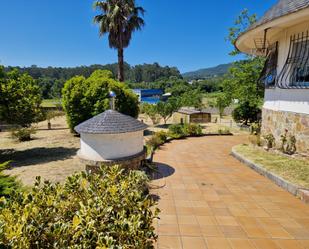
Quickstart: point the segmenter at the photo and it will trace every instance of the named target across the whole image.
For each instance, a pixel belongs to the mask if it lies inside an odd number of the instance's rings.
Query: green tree
[[[15,124],[19,125],[23,127],[30,127],[33,122],[37,122],[41,114],[40,103],[41,105],[41,92],[39,87],[34,79],[26,73],[20,74],[16,69],[6,73],[3,71],[3,67],[0,67],[0,119],[10,124]]]
[[[159,123],[160,121],[160,117],[158,113],[157,105],[154,105],[146,103],[144,104],[143,105],[143,109],[145,113],[152,121],[153,125],[155,125]]]
[[[261,57],[246,56],[246,60],[235,62],[229,70],[229,73],[225,77],[222,86],[225,99],[231,102],[235,99],[237,99],[239,104],[233,115],[236,121],[243,120],[247,123],[255,117],[257,110],[262,104],[264,95],[264,86],[258,82],[264,65],[265,59]],[[237,38],[253,24],[256,20],[256,15],[249,15],[249,11],[245,9],[235,21],[235,26],[229,29],[229,35],[227,39],[234,45]],[[236,49],[229,54],[236,55],[241,52]]]
[[[118,50],[118,80],[123,83],[124,79],[124,48],[128,47],[133,33],[134,31],[139,30],[144,26],[144,21],[141,17],[145,11],[142,7],[137,7],[134,0],[106,0],[104,1],[96,1],[94,5],[96,9],[100,10],[102,13],[94,17],[94,22],[99,24],[99,32],[101,36],[108,34],[109,46]]]
[[[229,29],[229,34],[227,38],[226,39],[234,46],[237,39],[240,35],[244,32],[253,24],[257,21],[257,16],[256,14],[250,15],[248,9],[244,9],[237,18],[234,23],[234,26],[230,28]],[[230,55],[234,56],[239,54],[241,53],[239,50],[235,48],[234,50],[230,52]]]
[[[225,98],[227,97],[223,94],[221,92],[216,98],[215,102],[215,106],[219,111],[219,115],[221,119],[224,113],[225,108],[229,106],[230,104],[231,103],[229,98]]]
[[[118,82],[112,78],[112,72],[105,70],[97,70],[88,78],[81,76],[76,76],[66,82],[62,92],[63,100],[63,107],[66,113],[68,124],[72,132],[74,131],[74,127],[80,123],[110,108],[109,103],[109,92],[112,91],[116,92],[115,108],[120,112],[133,117],[137,117],[138,113],[138,100],[136,95],[122,83]]]
[[[195,107],[196,109],[200,109],[204,107],[203,102],[203,96],[200,90],[199,89],[195,89],[195,90],[188,91],[181,95],[180,100],[180,104],[181,106],[190,107]]]
[[[160,116],[161,116],[164,121],[164,124],[166,124],[167,120],[172,116],[174,112],[178,110],[179,107],[177,101],[171,99],[166,102],[159,102],[157,105],[157,111]]]

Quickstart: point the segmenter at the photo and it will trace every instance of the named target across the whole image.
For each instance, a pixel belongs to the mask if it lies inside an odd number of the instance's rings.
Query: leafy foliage
[[[52,67],[43,68],[35,65],[28,67],[7,67],[3,69],[7,72],[16,69],[22,73],[27,73],[37,81],[44,99],[61,98],[61,92],[65,82],[75,76],[83,76],[87,79],[95,70],[107,70],[112,72],[114,78],[117,74],[118,69],[118,64],[107,64],[105,65],[95,65],[74,67],[70,68]],[[132,66],[124,62],[124,70],[125,80],[128,84],[130,88],[161,88],[156,81],[163,79],[169,79],[172,75],[178,78],[182,78],[179,70],[175,67],[161,66],[157,63]]]
[[[157,216],[158,210],[153,208],[156,203],[144,193],[148,178],[142,171],[132,171],[126,172],[117,166],[103,168],[96,174],[79,173],[67,178],[65,184],[53,184],[47,181],[43,183],[37,178],[35,185],[30,192],[12,194],[11,200],[1,199],[0,212],[0,245],[10,248],[137,248],[153,248],[152,242],[156,237],[152,223]]]
[[[0,166],[0,197],[5,196],[5,197],[9,197],[14,191],[18,191],[21,187],[20,183],[18,181],[17,182],[15,177],[13,177],[9,176],[3,173],[3,170],[7,169],[9,164],[9,162],[5,162],[7,163],[1,163]],[[1,248],[1,244],[0,242],[0,246]],[[0,237],[1,239],[1,234]],[[1,233],[1,229],[0,231]]]
[[[112,79],[112,75],[111,72],[104,70],[97,70],[88,78],[81,76],[74,77],[66,82],[63,91],[63,106],[67,116],[68,124],[72,132],[76,125],[108,109],[109,109],[109,93],[112,89],[116,94],[115,108],[120,112],[137,118],[138,112],[138,103],[137,96],[122,84]]]
[[[258,122],[260,119],[261,110],[259,106],[254,105],[250,105],[250,103],[248,102],[244,102],[240,104],[233,110],[232,114],[233,118],[236,122],[240,122],[245,124],[246,126],[249,122],[250,123]]]
[[[191,136],[199,136],[203,134],[202,129],[202,128],[199,124],[191,123],[189,124],[184,124],[184,128],[183,126],[184,132],[185,134]]]
[[[244,9],[237,18],[234,23],[234,26],[230,28],[229,29],[229,34],[227,38],[228,41],[234,46],[237,39],[241,34],[245,31],[253,24],[257,21],[257,17],[256,14],[250,15],[248,9]],[[229,54],[233,56],[242,53],[236,49],[235,49]]]
[[[145,114],[152,120],[153,125],[155,125],[159,123],[160,121],[160,115],[158,114],[158,110],[157,105],[147,104],[149,103],[145,103],[143,104],[142,105],[142,109]]]
[[[285,130],[284,134],[281,135],[281,149],[283,153],[291,155],[295,153],[297,149],[296,146],[296,137],[293,135],[289,134],[288,130]]]
[[[21,128],[13,129],[11,133],[12,138],[16,139],[20,142],[30,141],[31,139],[31,135],[35,134],[36,133],[36,129],[33,127],[23,127]]]
[[[165,125],[167,121],[173,114],[173,113],[179,109],[179,105],[176,99],[171,99],[165,102],[159,102],[156,107],[157,111],[157,112],[161,117],[164,121]]]
[[[19,125],[23,127],[27,127],[31,125],[31,123],[36,122],[41,114],[40,108],[41,100],[40,90],[36,82],[32,77],[27,74],[20,74],[17,70],[13,70],[9,72],[4,72],[2,67],[0,67],[0,118],[7,123]]]

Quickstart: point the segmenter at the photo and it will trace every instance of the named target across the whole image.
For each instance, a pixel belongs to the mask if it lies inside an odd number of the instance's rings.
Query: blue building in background
[[[143,103],[156,104],[160,101],[164,93],[165,92],[161,89],[132,89],[135,94],[138,95],[139,101],[139,102]]]

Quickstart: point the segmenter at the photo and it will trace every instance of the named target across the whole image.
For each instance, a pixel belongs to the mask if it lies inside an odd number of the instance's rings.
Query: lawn
[[[40,175],[44,179],[50,180],[54,182],[63,182],[66,177],[77,171],[81,171],[85,168],[80,162],[76,155],[76,153],[79,148],[79,138],[72,135],[67,127],[64,115],[51,120],[52,130],[47,130],[47,121],[43,121],[36,125],[38,131],[33,136],[33,140],[20,143],[12,139],[9,132],[0,132],[0,163],[6,161],[11,161],[10,165],[13,166],[10,170],[5,170],[5,173],[16,176],[26,185],[32,185],[36,176]]]
[[[61,100],[59,99],[44,99],[41,104],[41,107],[46,108],[55,108],[60,105],[61,105]]]
[[[234,148],[236,152],[242,155],[251,161],[258,164],[267,170],[295,184],[305,188],[309,188],[309,159],[293,158],[283,155],[272,152],[268,152],[260,148],[248,145],[239,145]]]

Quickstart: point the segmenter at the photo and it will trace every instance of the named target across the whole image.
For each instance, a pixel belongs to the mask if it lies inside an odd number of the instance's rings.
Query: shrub
[[[162,142],[165,143],[167,140],[168,136],[167,132],[163,131],[159,131],[155,133],[155,136],[159,137]]]
[[[163,144],[165,142],[158,136],[154,135],[148,140],[147,140],[146,144],[147,148],[148,148],[153,151],[154,150],[156,150],[159,146]]]
[[[218,129],[218,134],[221,135],[227,135],[231,134],[230,130],[228,128],[220,129],[222,128]]]
[[[199,136],[203,134],[202,129],[202,128],[199,124],[195,124],[194,123],[190,124],[185,124],[183,128],[184,129],[184,133],[190,136]]]
[[[261,124],[258,122],[254,123],[252,123],[250,127],[250,133],[256,135],[261,133]]]
[[[176,139],[178,139],[186,136],[187,134],[185,133],[184,126],[180,124],[174,124],[169,126],[169,130],[168,132],[170,137]]]
[[[288,134],[288,130],[285,130],[285,133],[281,135],[281,140],[282,144],[281,145],[281,149],[283,153],[291,155],[295,153],[297,149],[296,148],[296,137],[292,135]]]
[[[12,138],[16,139],[20,142],[30,141],[31,139],[31,135],[32,135],[36,133],[36,131],[34,127],[29,127],[31,128],[21,128],[13,129],[11,133]]]
[[[4,174],[3,171],[4,170],[8,167],[9,162],[4,163],[0,164],[0,197],[5,196],[5,197],[9,197],[13,192],[19,190],[20,188],[21,187],[19,182],[18,181],[17,182],[15,177],[12,177]],[[0,249],[1,247],[1,242],[0,244]],[[0,232],[1,234],[1,229]]]
[[[153,248],[152,243],[156,237],[152,223],[157,216],[158,210],[152,211],[155,203],[144,191],[148,180],[147,176],[141,171],[132,171],[126,172],[117,166],[103,168],[96,174],[79,173],[67,178],[64,184],[53,184],[47,181],[42,184],[38,176],[34,187],[28,192],[14,194],[10,200],[1,199],[0,208],[0,242],[7,248],[140,248]]]
[[[267,149],[270,149],[274,147],[275,145],[275,139],[273,135],[274,134],[269,133],[271,134],[268,134],[264,136],[263,137],[266,142],[266,145]]]
[[[97,70],[88,78],[80,76],[73,77],[65,83],[62,93],[63,99],[63,107],[66,113],[68,125],[73,133],[74,127],[80,123],[100,113],[110,109],[109,102],[110,98],[108,93],[113,90],[116,94],[115,107],[120,112],[133,117],[137,117],[138,113],[138,100],[136,95],[122,83],[115,81],[109,71],[103,70]]]
[[[249,102],[245,102],[243,103],[242,103],[237,106],[232,113],[233,119],[237,122],[241,122],[247,125],[249,121],[250,124],[251,123],[259,121],[260,114],[261,112],[260,108],[256,105],[252,105],[252,107]]]

